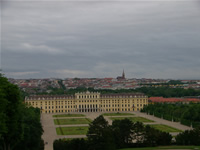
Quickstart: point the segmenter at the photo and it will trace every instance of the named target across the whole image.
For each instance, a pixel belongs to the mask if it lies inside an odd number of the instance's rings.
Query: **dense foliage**
[[[160,145],[167,145],[171,144],[172,137],[169,133],[163,132],[160,131],[153,128],[148,125],[144,126],[143,123],[135,122],[135,123],[127,119],[119,120],[114,120],[112,125],[109,125],[107,121],[105,120],[103,116],[99,116],[90,124],[87,136],[87,139],[79,139],[65,140],[67,141],[61,140],[55,140],[54,143],[54,150],[81,150],[85,149],[90,150],[115,150],[120,148],[133,147],[155,146]],[[80,147],[81,143],[83,147]]]
[[[27,107],[23,104],[22,99],[20,95],[20,92],[17,86],[12,84],[8,82],[8,80],[0,75],[0,150],[13,150],[11,149],[20,150],[40,150],[44,149],[43,140],[42,142],[41,136],[43,132],[42,125],[41,127],[40,120],[40,110],[31,107]]]
[[[145,87],[134,89],[119,89],[115,90],[107,89],[100,89],[96,90],[92,88],[89,88],[79,87],[75,89],[68,89],[68,90],[64,88],[50,88],[52,91],[49,93],[45,92],[41,93],[36,93],[39,94],[45,94],[56,95],[65,94],[72,95],[78,92],[86,92],[87,90],[91,92],[99,92],[103,94],[110,93],[133,93],[138,92],[143,93],[150,97],[153,96],[173,97],[177,97],[192,96],[199,96],[200,94],[200,90],[190,89],[177,88],[163,87]]]
[[[86,140],[82,138],[83,139],[78,139],[66,140],[58,139],[60,140],[55,140],[53,145],[53,149],[56,150],[88,150],[88,144]]]
[[[200,127],[198,127],[192,130],[187,130],[183,132],[176,136],[176,143],[179,145],[200,145]]]
[[[172,121],[180,122],[185,125],[190,126],[196,127],[200,126],[200,105],[199,103],[195,104],[191,103],[192,104],[183,104],[179,103],[173,104],[161,103],[157,103],[155,104],[149,104],[149,105],[144,107],[141,111],[149,114],[154,115],[157,117]]]

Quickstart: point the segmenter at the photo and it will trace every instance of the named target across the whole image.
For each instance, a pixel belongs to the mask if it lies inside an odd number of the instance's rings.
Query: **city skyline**
[[[199,68],[200,64],[200,16],[200,5],[199,1],[193,0],[179,0],[175,2],[171,0],[143,1],[137,1],[133,0],[129,1],[74,1],[74,2],[66,0],[58,1],[47,1],[43,0],[35,2],[31,1],[9,0],[1,2],[1,27],[2,31],[1,36],[1,68],[6,76],[12,78],[19,78],[23,79],[32,78],[100,78],[111,77],[115,78],[120,75],[124,68],[127,78],[142,78],[165,79],[200,79],[200,72]]]

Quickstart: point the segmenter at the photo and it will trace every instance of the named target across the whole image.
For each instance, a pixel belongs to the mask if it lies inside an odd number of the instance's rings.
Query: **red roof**
[[[156,97],[150,97],[149,100],[153,102],[180,102],[185,101],[181,98],[170,98]]]
[[[157,103],[161,102],[159,103],[169,102],[173,103],[174,102],[200,102],[200,99],[194,98],[170,98],[156,97],[151,97],[148,99],[152,102],[159,102]]]
[[[191,102],[200,102],[200,99],[194,98],[187,98],[184,100]]]

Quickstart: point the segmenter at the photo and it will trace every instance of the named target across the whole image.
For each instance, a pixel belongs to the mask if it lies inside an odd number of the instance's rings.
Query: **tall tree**
[[[4,104],[0,106],[4,108],[1,111],[1,115],[3,130],[0,131],[1,133],[1,143],[2,149],[6,150],[10,150],[14,148],[21,139],[23,135],[22,129],[23,127],[21,123],[20,111],[22,102],[20,96],[20,94],[19,90],[17,86],[10,83],[8,81],[5,77],[0,76],[0,97],[1,95],[0,103],[2,104]]]
[[[117,146],[117,148],[122,148],[127,147],[130,142],[131,144],[133,139],[132,136],[134,128],[134,126],[133,122],[128,119],[124,119],[122,120],[114,120],[112,124],[113,134],[114,134],[115,142]]]
[[[115,148],[114,138],[113,137],[111,128],[108,123],[101,114],[100,116],[95,119],[89,126],[89,129],[87,134],[89,147],[90,150],[114,150]]]
[[[40,111],[34,108],[29,108],[24,105],[21,98],[20,93],[20,92],[17,86],[12,84],[4,77],[0,76],[0,129],[0,150],[38,150],[42,149],[45,147],[41,147],[42,143],[41,136],[43,131],[42,128],[40,121]]]

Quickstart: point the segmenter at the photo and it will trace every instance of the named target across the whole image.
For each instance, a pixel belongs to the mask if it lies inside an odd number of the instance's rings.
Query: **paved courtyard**
[[[59,118],[55,118],[51,116],[56,114],[42,114],[41,116],[41,120],[43,127],[44,132],[42,138],[44,139],[45,145],[45,150],[53,150],[53,142],[55,139],[66,138],[83,138],[87,136],[85,135],[57,135],[56,130],[57,127],[66,127],[71,126],[69,127],[76,126],[88,126],[87,124],[81,125],[54,125],[54,119],[61,119],[61,117]],[[156,122],[150,123],[144,123],[147,124],[163,124],[182,130],[188,130],[192,128],[179,124],[181,123],[173,122],[169,121],[158,118],[144,113],[138,112],[123,112],[126,113],[132,113],[136,115],[132,116],[129,117],[143,117],[154,121]],[[99,112],[95,112],[91,113],[73,113],[76,114],[83,114],[86,116],[84,117],[70,117],[73,118],[88,118],[92,120],[93,120],[101,114],[103,114]],[[110,120],[108,116],[105,116],[105,119],[110,123],[108,124],[112,124],[112,120]],[[170,133],[173,135],[177,135],[179,133]],[[67,117],[62,117],[62,119],[66,118]]]

